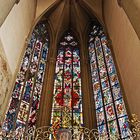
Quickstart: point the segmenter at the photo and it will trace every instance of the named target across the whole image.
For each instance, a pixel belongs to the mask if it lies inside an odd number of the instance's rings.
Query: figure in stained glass
[[[59,117],[60,123],[60,127],[63,128],[78,126],[80,126],[83,124],[82,109],[81,89],[81,85],[80,66],[80,53],[78,44],[75,38],[71,32],[67,32],[60,42],[58,48],[58,52],[57,57],[55,74],[54,89],[54,94],[52,111],[51,124],[52,126],[56,122]],[[69,119],[69,121],[65,121]]]
[[[97,124],[99,132],[102,135],[106,134],[108,138],[109,137],[114,134],[114,135],[118,133],[119,134],[121,138],[129,138],[130,134],[128,133],[129,129],[129,126],[124,124],[125,120],[127,123],[127,115],[124,102],[122,97],[122,93],[117,74],[110,48],[108,48],[107,43],[107,38],[105,34],[101,25],[93,23],[92,27],[89,33],[89,48],[88,46],[89,53],[89,57],[90,63],[91,73],[93,88],[93,93],[95,104],[96,112]],[[124,128],[123,126],[125,126],[125,130]]]
[[[7,133],[11,131],[16,131],[16,139],[21,139],[23,134],[27,128],[35,129],[36,124],[37,110],[39,109],[39,105],[41,94],[44,75],[46,65],[45,64],[47,57],[49,40],[47,28],[47,24],[42,22],[41,22],[36,25],[34,30],[33,31],[30,41],[25,51],[25,53],[21,63],[21,66],[17,75],[14,88],[13,91],[9,106],[9,108],[5,117],[5,120],[2,127],[3,131]],[[46,38],[44,42],[42,38]]]

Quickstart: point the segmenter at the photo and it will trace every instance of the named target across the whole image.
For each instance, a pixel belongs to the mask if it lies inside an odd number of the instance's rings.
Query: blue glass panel
[[[107,38],[104,33],[103,28],[99,25],[93,24],[89,34],[89,41],[88,39],[89,45],[88,49],[89,51],[89,56],[91,72],[91,76],[93,88],[94,98],[95,103],[96,111],[97,124],[100,135],[104,135],[104,130],[107,132],[108,129],[109,137],[110,135],[119,133],[118,129],[119,130],[122,131],[122,129],[120,126],[119,120],[118,118],[120,117],[127,116],[127,115],[124,103],[122,98],[120,85],[119,82],[115,66],[112,55],[111,56],[111,51],[107,44],[108,43]],[[103,124],[108,123],[105,125]],[[125,127],[128,128],[128,126]],[[122,135],[124,134],[119,134]]]
[[[106,125],[100,125],[99,127],[98,125],[98,130],[100,135],[106,136],[107,134]]]
[[[121,132],[121,137],[124,138],[131,136],[130,135],[130,131],[128,121],[128,117],[127,116],[125,117],[119,119],[118,118]]]
[[[31,81],[27,81],[25,87],[25,89],[23,95],[23,100],[29,103],[30,101],[30,99],[32,95],[31,94],[33,86],[33,83]]]
[[[104,112],[103,108],[99,108],[101,109],[97,109],[96,111],[97,125],[103,125],[105,122]]]
[[[121,98],[122,96],[120,88],[120,86],[121,85],[117,84],[113,86],[112,89],[113,95],[115,100]]]
[[[99,93],[94,95],[95,101],[96,109],[101,108],[103,105],[101,92],[99,92]]]

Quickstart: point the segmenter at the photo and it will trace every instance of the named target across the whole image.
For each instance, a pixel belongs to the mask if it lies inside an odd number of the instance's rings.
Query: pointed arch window
[[[73,35],[71,31],[65,34],[61,40],[58,46],[57,58],[56,63],[55,76],[53,98],[52,114],[51,119],[51,125],[53,125],[59,121],[59,127],[62,128],[67,128],[76,126],[83,125],[83,119],[82,102],[81,83],[80,59],[80,55],[79,44],[76,39]]]
[[[111,52],[110,48],[107,45],[107,38],[103,31],[103,28],[98,24],[93,24],[91,29],[89,33],[89,41],[88,39],[89,45],[88,47],[89,51],[89,55],[91,72],[92,80],[93,93],[95,104],[96,114],[97,124],[98,130],[101,135],[108,135],[109,137],[112,135],[116,135],[120,134],[121,138],[125,138],[129,137],[128,117],[126,111],[125,106],[122,95],[122,92],[118,78],[115,66]]]
[[[22,133],[28,128],[29,129],[30,128],[34,129],[36,125],[37,114],[38,108],[39,110],[39,105],[42,89],[45,71],[46,65],[47,56],[49,47],[49,37],[47,29],[47,24],[42,22],[41,22],[36,25],[34,30],[33,31],[30,42],[29,42],[27,47],[19,70],[17,76],[12,94],[12,96],[10,100],[9,107],[6,114],[5,120],[2,127],[3,131],[7,132],[7,133],[15,130],[16,132],[17,138],[19,138]]]
[[[91,74],[93,91],[93,95],[95,104],[97,124],[98,130],[101,135],[106,135],[110,136],[116,134],[116,135],[120,134],[121,138],[125,139],[129,137],[129,133],[128,118],[123,99],[122,92],[110,48],[107,45],[107,39],[102,27],[98,24],[94,24],[91,29],[89,33],[88,40],[88,46]],[[38,23],[33,31],[30,42],[29,42],[27,47],[17,76],[7,112],[5,118],[5,120],[2,127],[3,131],[8,133],[15,130],[16,132],[17,139],[21,137],[21,135],[28,128],[35,129],[37,117],[43,84],[46,66],[46,62],[48,53],[49,45],[49,37],[47,29],[47,24],[43,22]],[[83,126],[83,111],[82,102],[81,79],[80,50],[80,45],[74,35],[72,31],[67,31],[60,41],[58,45],[54,82],[53,101],[52,105],[51,120],[51,125],[53,126],[58,123],[60,128],[67,128],[79,126]]]

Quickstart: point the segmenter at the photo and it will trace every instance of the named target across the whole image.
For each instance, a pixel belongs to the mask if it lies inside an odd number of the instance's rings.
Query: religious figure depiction
[[[58,131],[58,135],[57,140],[70,140],[71,138],[71,132],[67,129],[61,129]]]

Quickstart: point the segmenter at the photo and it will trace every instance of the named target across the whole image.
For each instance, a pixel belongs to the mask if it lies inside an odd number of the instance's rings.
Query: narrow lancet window
[[[95,103],[96,113],[97,124],[98,130],[101,135],[107,135],[111,138],[111,135],[120,135],[121,138],[128,138],[129,136],[128,117],[127,115],[125,106],[122,95],[122,91],[120,85],[117,74],[111,51],[107,44],[107,38],[103,31],[103,29],[100,25],[96,24],[94,26],[93,24],[89,34],[89,47],[88,45],[89,51],[89,55],[91,72],[92,80],[93,94]]]
[[[31,38],[25,51],[24,57],[23,57],[20,68],[18,72],[11,98],[9,103],[9,107],[6,114],[5,120],[2,127],[3,131],[7,133],[14,131],[16,132],[16,137],[17,139],[21,138],[21,135],[28,129],[35,129],[37,117],[37,114],[39,107],[40,100],[42,89],[44,77],[46,65],[47,56],[49,47],[49,39],[46,22],[45,24],[41,22],[36,25],[34,30],[33,31]]]
[[[82,101],[81,84],[81,80],[80,61],[80,57],[79,44],[71,32],[67,32],[63,37],[60,42],[58,46],[58,50],[56,63],[55,76],[53,98],[52,114],[51,119],[51,125],[55,125],[55,123],[59,122],[59,127],[62,128],[68,128],[78,126],[82,126],[83,124]]]

